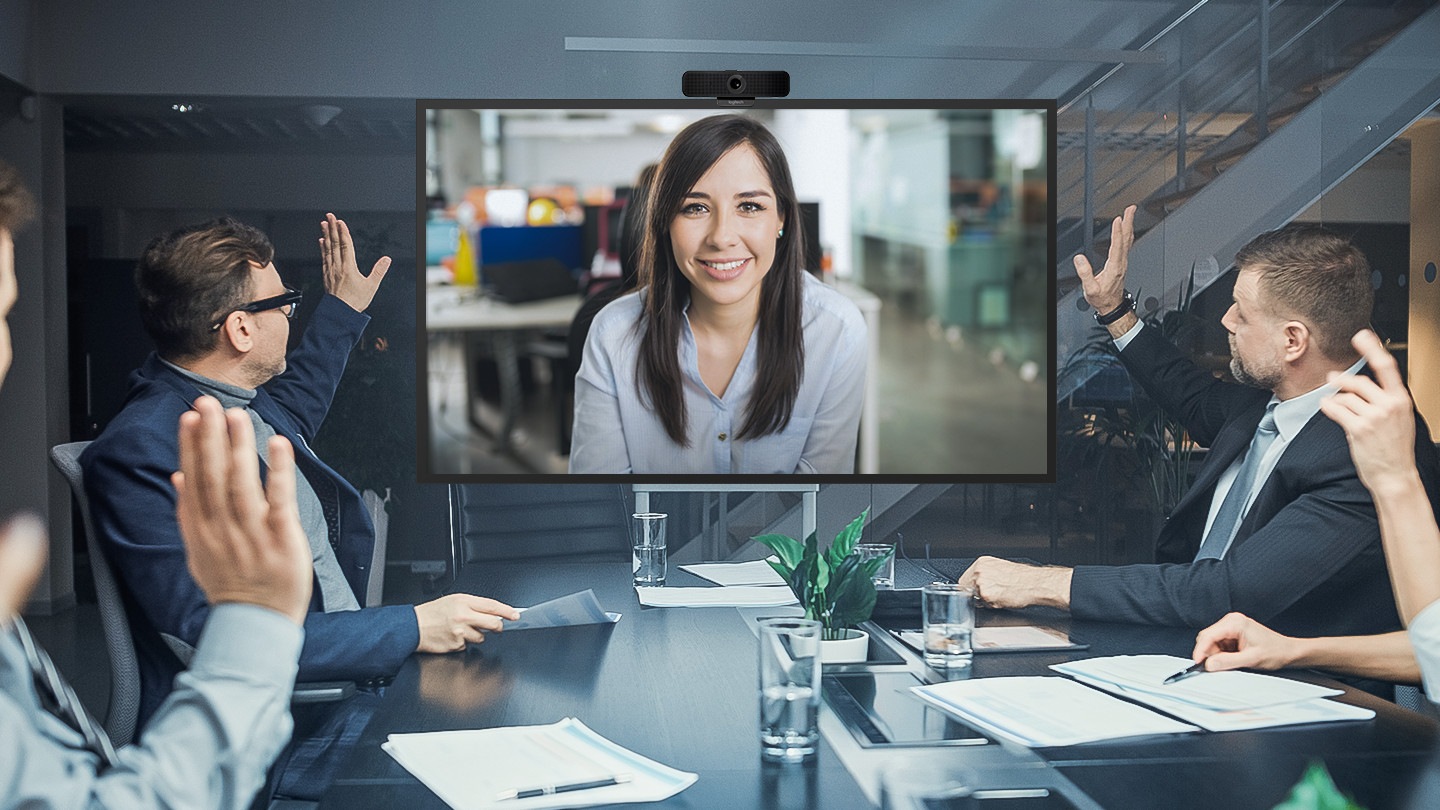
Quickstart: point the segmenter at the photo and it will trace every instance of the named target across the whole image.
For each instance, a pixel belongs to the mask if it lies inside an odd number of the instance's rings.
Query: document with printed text
[[[547,810],[608,804],[662,801],[695,783],[698,775],[665,766],[618,745],[596,733],[573,717],[553,724],[393,735],[381,747],[454,810]]]

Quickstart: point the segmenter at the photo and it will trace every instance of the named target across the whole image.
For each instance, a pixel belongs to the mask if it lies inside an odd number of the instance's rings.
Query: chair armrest
[[[354,695],[356,691],[356,684],[351,681],[318,681],[314,682],[296,682],[291,701],[293,704],[319,703],[339,701]]]

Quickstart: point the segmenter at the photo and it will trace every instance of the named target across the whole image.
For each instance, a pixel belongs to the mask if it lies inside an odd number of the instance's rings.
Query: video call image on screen
[[[749,108],[722,108],[709,101],[420,101],[424,130],[420,226],[426,265],[421,300],[419,468],[423,481],[556,481],[579,475],[692,481],[724,475],[772,481],[1046,482],[1054,476],[1053,106],[1043,102],[760,100]]]

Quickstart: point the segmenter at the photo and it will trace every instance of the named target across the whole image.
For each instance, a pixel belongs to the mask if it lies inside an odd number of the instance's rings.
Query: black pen
[[[504,791],[496,796],[496,800],[523,799],[609,786],[630,782],[632,777],[628,774],[621,774],[611,777],[583,782],[554,785],[533,788]]]
[[[1170,685],[1191,676],[1205,671],[1205,663],[1207,659],[1202,659],[1187,668],[1168,677],[1162,683],[1162,685]]]

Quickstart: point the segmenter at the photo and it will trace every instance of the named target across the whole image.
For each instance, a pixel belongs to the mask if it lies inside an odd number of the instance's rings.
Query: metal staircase
[[[1173,306],[1192,277],[1199,292],[1226,270],[1235,251],[1256,233],[1288,223],[1440,102],[1440,7],[1433,2],[1395,2],[1265,0],[1239,5],[1201,1],[1140,47],[1167,54],[1165,65],[1118,66],[1100,77],[1059,108],[1057,318],[1058,398],[1067,398],[1104,364],[1085,362],[1082,351],[1098,330],[1079,291],[1070,257],[1080,249],[1103,261],[1111,221],[1127,204],[1139,203],[1138,237],[1131,252],[1128,287],[1138,292],[1142,316]]]

